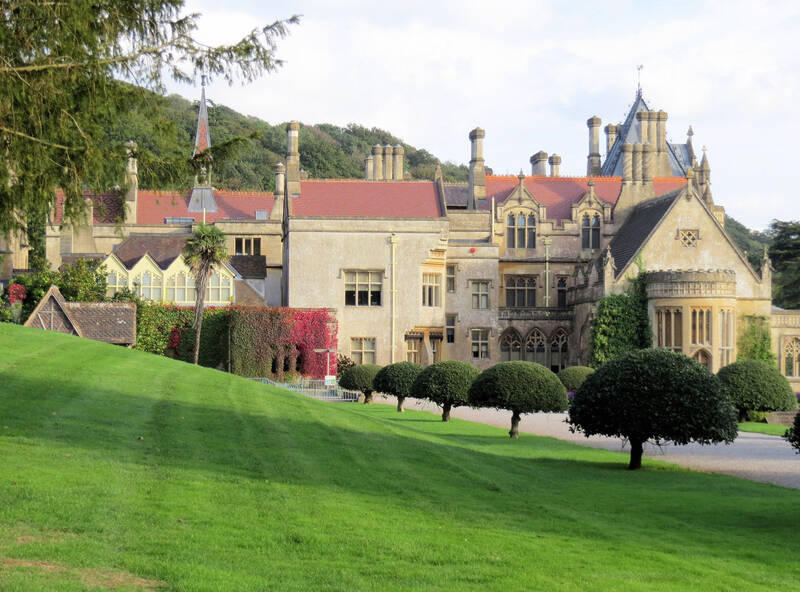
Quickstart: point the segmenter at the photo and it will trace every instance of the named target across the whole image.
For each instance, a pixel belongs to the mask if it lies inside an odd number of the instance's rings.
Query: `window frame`
[[[248,255],[261,256],[261,236],[246,235],[241,236],[236,236],[234,239],[234,255]]]
[[[366,269],[345,269],[342,274],[344,282],[344,305],[347,307],[381,307],[383,304],[383,292],[382,288],[384,272],[382,270]],[[348,302],[348,286],[353,286],[352,293],[352,302]],[[365,303],[361,303],[360,295],[364,292],[366,300]],[[366,283],[360,276],[367,273]],[[366,290],[361,289],[362,286],[366,286]],[[352,275],[352,281],[350,281],[349,275]],[[375,296],[377,293],[377,302],[375,302]],[[372,278],[377,278],[377,282]],[[373,287],[377,286],[377,290]]]
[[[441,307],[441,280],[442,274],[438,272],[423,272],[422,277],[422,307]]]
[[[370,364],[374,364],[377,357],[377,341],[376,337],[350,337],[350,357],[357,365]],[[367,360],[365,362],[365,355],[371,357],[371,361]],[[354,348],[355,341],[358,341],[358,348]],[[371,345],[371,349],[368,348],[367,345]]]
[[[470,330],[471,346],[471,359],[490,359],[489,338],[490,330],[486,328],[473,328]]]
[[[475,310],[488,310],[490,307],[490,298],[489,300],[490,286],[491,282],[488,280],[471,280],[471,298],[472,308]],[[486,289],[485,292],[480,289],[484,285]]]

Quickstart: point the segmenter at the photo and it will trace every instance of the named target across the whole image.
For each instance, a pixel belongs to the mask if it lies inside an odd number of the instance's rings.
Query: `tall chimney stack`
[[[285,197],[285,166],[279,162],[274,166],[275,180],[274,198],[270,214],[270,220],[281,220],[283,216]]]
[[[373,157],[374,156],[370,155],[365,158],[365,180],[372,180],[374,175],[373,164]]]
[[[643,144],[637,143],[638,144],[633,144],[632,173],[633,185],[640,185],[642,181],[642,152]]]
[[[126,143],[126,152],[127,158],[126,162],[125,177],[127,191],[125,198],[125,219],[126,223],[137,224],[137,212],[138,190],[139,181],[138,178],[138,161],[137,154],[138,146],[136,142],[131,140]]]
[[[530,157],[530,162],[532,166],[532,175],[538,175],[545,176],[547,173],[546,167],[548,158],[548,154],[543,151],[539,151]]]
[[[553,154],[548,161],[550,165],[550,177],[556,177],[560,176],[559,169],[560,171],[560,165],[562,160],[560,156],[556,154]]]
[[[469,134],[469,138],[471,142],[471,159],[469,165],[470,208],[476,208],[478,200],[485,200],[486,194],[485,170],[484,166],[483,147],[483,140],[485,137],[485,131],[480,128],[475,128]]]
[[[379,181],[383,179],[383,148],[380,144],[376,144],[372,149],[373,161],[373,180]]]
[[[383,146],[384,166],[384,172],[383,176],[385,181],[391,181],[393,178],[393,155],[394,151],[392,146],[388,144]]]
[[[642,145],[642,185],[652,185],[654,173],[654,154],[656,149],[653,143]]]
[[[613,124],[609,124],[604,128],[605,130],[607,143],[606,156],[610,153],[617,139],[617,136],[619,132],[619,126]]]
[[[621,146],[623,162],[622,173],[622,185],[625,186],[631,185],[633,181],[632,162],[633,145],[629,143],[626,143]]]
[[[649,111],[641,111],[636,113],[636,119],[639,123],[639,139],[641,144],[649,143],[648,131],[649,133]]]
[[[589,129],[589,153],[587,167],[587,175],[599,175],[601,168],[601,156],[599,150],[599,129],[602,122],[600,118],[595,116],[587,119],[587,125]]]
[[[394,148],[393,178],[393,179],[397,181],[402,181],[404,178],[404,149],[401,144],[397,144]]]
[[[286,192],[289,197],[295,196],[300,194],[300,168],[299,145],[299,133],[300,125],[298,121],[293,121],[286,124],[287,136],[286,175]]]

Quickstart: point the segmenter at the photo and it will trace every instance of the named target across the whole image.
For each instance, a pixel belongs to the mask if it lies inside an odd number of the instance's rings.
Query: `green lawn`
[[[787,590],[800,588],[800,491],[692,472],[646,458],[644,471],[626,472],[626,456],[527,435],[510,442],[505,430],[456,420],[446,425],[430,414],[411,411],[398,415],[390,405],[327,404],[286,393],[216,371],[138,352],[0,323],[0,590],[272,590],[281,591],[378,590],[643,590]]]
[[[753,432],[777,436],[783,436],[788,428],[782,425],[762,423],[758,422],[739,422],[739,432]]]

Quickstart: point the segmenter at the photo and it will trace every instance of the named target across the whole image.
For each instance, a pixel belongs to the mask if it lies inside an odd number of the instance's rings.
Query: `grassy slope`
[[[645,471],[627,473],[623,455],[525,435],[514,443],[500,429],[456,420],[445,425],[429,414],[409,411],[400,416],[388,405],[323,404],[208,369],[75,338],[0,324],[0,577],[0,588],[32,590],[135,589],[163,587],[172,590],[674,590],[789,589],[800,586],[796,528],[800,521],[799,492],[722,476],[699,474],[647,459]]]
[[[765,434],[783,437],[787,429],[787,426],[775,424],[771,424],[756,422],[741,422],[739,425],[739,432],[752,432]]]

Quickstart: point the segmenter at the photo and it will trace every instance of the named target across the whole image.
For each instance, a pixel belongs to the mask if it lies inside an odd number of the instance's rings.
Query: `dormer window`
[[[526,215],[522,213],[515,214],[511,212],[507,219],[507,248],[536,249],[536,220],[533,214]]]
[[[586,250],[591,249],[599,249],[600,245],[600,228],[601,222],[599,214],[595,214],[591,215],[588,213],[582,217],[581,232],[582,249]]]

